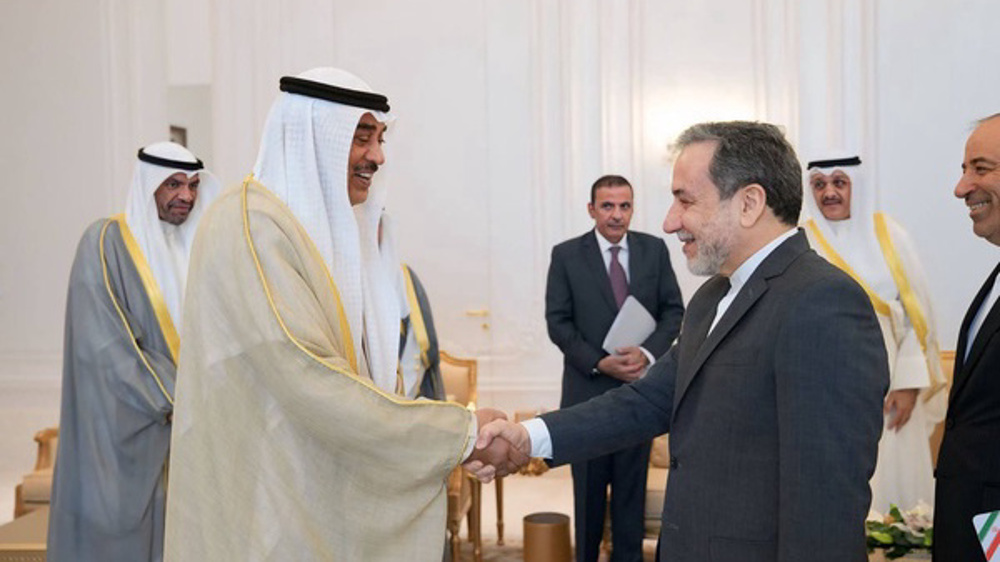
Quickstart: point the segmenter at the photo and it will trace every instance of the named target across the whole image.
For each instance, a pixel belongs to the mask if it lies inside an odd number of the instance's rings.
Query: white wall
[[[195,84],[191,85],[172,85],[167,88],[167,117],[169,125],[182,127],[186,129],[186,145],[197,157],[203,161],[207,169],[212,170],[214,162],[213,153],[212,108],[211,103],[212,93],[210,84]]]

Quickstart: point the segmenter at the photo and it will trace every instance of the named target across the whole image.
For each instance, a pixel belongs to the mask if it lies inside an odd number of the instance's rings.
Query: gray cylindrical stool
[[[570,562],[572,558],[572,549],[570,543],[570,517],[564,514],[551,512],[540,512],[527,515],[523,518],[524,534],[524,562]]]

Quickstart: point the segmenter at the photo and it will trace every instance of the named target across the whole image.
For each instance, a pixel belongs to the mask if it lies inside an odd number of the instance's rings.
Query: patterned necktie
[[[610,247],[611,255],[611,260],[609,270],[609,275],[613,293],[618,308],[620,309],[628,294],[628,284],[625,271],[618,259],[618,254],[621,249],[620,245]]]

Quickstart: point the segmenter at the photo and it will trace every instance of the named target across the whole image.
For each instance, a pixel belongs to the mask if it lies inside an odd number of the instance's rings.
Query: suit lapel
[[[737,296],[724,313],[712,331],[705,336],[714,317],[713,313],[717,308],[718,303],[725,295],[728,290],[724,290],[715,300],[715,304],[705,316],[706,320],[701,328],[703,334],[701,338],[702,343],[698,348],[692,361],[688,367],[678,374],[678,406],[687,389],[703,365],[728,334],[767,290],[767,284],[764,279],[754,275],[741,289]],[[726,289],[727,285],[722,284],[722,288]]]
[[[990,293],[1000,270],[1000,264],[993,271],[975,297],[964,318],[960,330],[957,348],[952,390],[949,400],[953,401],[957,395],[967,383],[968,379],[978,360],[985,351],[986,343],[990,336],[1000,330],[1000,301],[997,301],[988,313],[978,332],[966,358],[965,351],[968,345],[968,332],[977,313]]]
[[[704,359],[698,360],[701,350],[704,346],[718,304],[728,291],[729,286],[727,281],[718,275],[706,281],[698,296],[699,304],[692,302],[685,315],[679,344],[680,348],[677,380],[676,385],[675,412],[680,401],[698,371],[695,362],[700,366]]]
[[[596,234],[593,230],[582,236],[582,251],[587,267],[593,275],[602,295],[612,310],[617,311],[618,309],[612,290],[608,273],[604,263],[602,255],[596,239]]]
[[[693,347],[695,354],[690,364],[680,364],[678,371],[677,388],[674,411],[675,416],[687,391],[704,364],[720,344],[768,289],[768,279],[782,274],[795,259],[810,248],[801,229],[797,234],[788,239],[772,251],[757,268],[741,289],[737,296],[720,319],[713,330],[705,336],[714,316],[719,301],[725,296],[727,284],[720,281],[711,293],[706,293],[705,297],[714,299],[704,313],[704,318],[699,324],[701,338],[697,341],[704,341],[697,347]]]

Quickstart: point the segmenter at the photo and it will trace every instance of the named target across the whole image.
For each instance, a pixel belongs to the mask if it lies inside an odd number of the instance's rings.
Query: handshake
[[[531,442],[527,431],[523,425],[509,421],[504,413],[496,409],[485,408],[474,411],[477,419],[479,431],[473,451],[463,464],[464,468],[482,482],[487,483],[494,478],[508,475],[527,465],[530,460]]]

